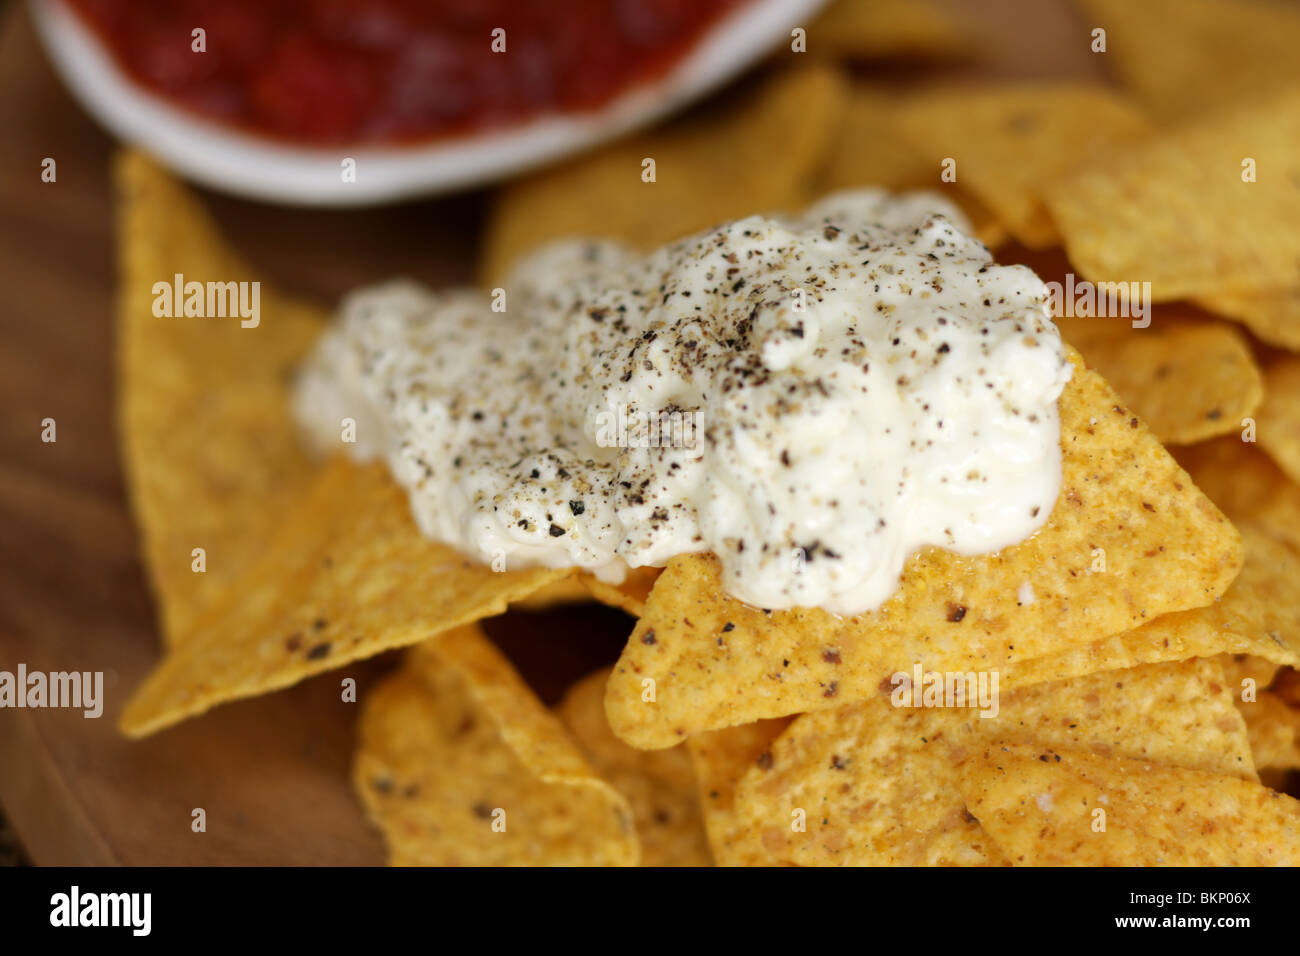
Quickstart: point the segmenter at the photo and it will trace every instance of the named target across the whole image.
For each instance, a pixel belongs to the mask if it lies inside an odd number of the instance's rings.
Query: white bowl
[[[59,0],[30,0],[40,36],[60,76],[84,108],[119,138],[143,148],[183,175],[217,190],[250,198],[298,205],[357,206],[446,192],[484,183],[560,158],[657,119],[729,80],[788,36],[792,27],[804,25],[826,0],[753,0],[722,19],[660,80],[631,89],[596,112],[537,118],[507,130],[411,145],[322,148],[297,147],[267,140],[202,118],[148,92],[125,75],[90,28]],[[356,181],[343,183],[341,162],[346,156],[356,160]]]

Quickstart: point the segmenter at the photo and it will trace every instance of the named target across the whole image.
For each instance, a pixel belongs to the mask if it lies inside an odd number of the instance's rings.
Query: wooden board
[[[0,669],[104,670],[108,704],[99,721],[58,710],[0,710],[0,801],[34,861],[43,864],[379,864],[384,848],[365,822],[347,783],[356,707],[339,701],[338,678],[355,676],[362,694],[391,663],[391,657],[356,665],[261,699],[229,705],[141,743],[125,742],[112,728],[124,698],[157,657],[157,635],[120,474],[113,417],[113,338],[114,252],[108,166],[112,143],[68,98],[49,69],[31,31],[24,4],[8,4],[0,21],[0,392]],[[289,211],[207,195],[211,208],[244,254],[287,288],[332,301],[350,286],[402,273],[441,285],[470,276],[484,196],[473,195],[355,212]],[[988,41],[988,59],[967,68],[1000,75],[1090,75],[1100,70],[1065,4],[1026,0],[989,0],[975,29]],[[492,632],[548,701],[595,662],[612,659],[626,624],[597,609],[520,618]],[[57,443],[40,442],[41,420],[57,420]],[[40,182],[43,158],[57,160],[57,183]],[[207,813],[207,832],[191,832],[191,812],[201,806]]]

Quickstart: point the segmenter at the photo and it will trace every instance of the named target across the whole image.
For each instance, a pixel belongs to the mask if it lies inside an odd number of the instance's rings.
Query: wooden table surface
[[[0,801],[34,862],[41,864],[379,864],[384,860],[381,840],[367,825],[347,783],[356,706],[339,703],[335,673],[260,699],[229,705],[142,742],[126,742],[113,729],[121,703],[159,654],[154,614],[124,496],[113,414],[114,245],[108,167],[114,143],[68,98],[40,52],[23,3],[0,7],[0,469],[0,669],[105,671],[106,708],[98,721],[69,710],[0,710]],[[352,286],[399,273],[438,285],[470,276],[485,197],[480,193],[364,211],[324,212],[264,206],[203,194],[240,251],[285,287],[330,301]],[[967,16],[977,7],[985,57],[964,69],[1005,76],[1096,76],[1101,67],[1086,50],[1086,32],[1063,0],[945,0]],[[596,661],[612,660],[628,627],[616,613],[597,608],[516,617],[492,632],[548,701]],[[390,656],[349,667],[361,691],[393,663]],[[201,806],[207,813],[207,833],[191,833],[191,811]],[[57,183],[40,182],[43,158],[57,160]],[[57,421],[57,443],[40,441],[42,418]]]

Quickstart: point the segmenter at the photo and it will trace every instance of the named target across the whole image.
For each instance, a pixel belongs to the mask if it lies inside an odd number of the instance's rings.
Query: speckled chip
[[[1300,863],[1300,801],[1247,779],[1198,769],[1175,768],[1147,760],[1104,756],[1082,751],[1021,743],[990,746],[964,762],[958,773],[959,786],[965,806],[1012,864],[1034,866],[1294,866]]]
[[[1009,858],[964,806],[956,767],[995,740],[1090,751],[1111,758],[1132,757],[1170,766],[1187,767],[1255,780],[1244,723],[1237,713],[1217,660],[1151,665],[1097,674],[1005,693],[988,678],[955,708],[943,693],[932,698],[906,675],[863,702],[799,717],[768,747],[769,760],[748,768],[735,790],[737,846],[800,865],[1005,865]]]
[[[958,184],[970,191],[1025,245],[1036,249],[1059,242],[1059,235],[1043,201],[1045,188],[1072,171],[1096,162],[1119,144],[1127,144],[1144,136],[1149,127],[1140,110],[1111,88],[1078,84],[1048,85],[1037,83],[973,88],[968,84],[928,91],[906,101],[900,109],[899,129],[939,178],[939,170],[950,170]]]
[[[508,604],[564,576],[567,572],[541,569],[497,573],[422,535],[411,517],[406,497],[381,463],[359,466],[338,458],[321,473],[220,605],[199,620],[190,639],[171,649],[129,700],[119,722],[125,734],[146,735],[220,703],[283,688],[304,678],[392,648],[418,643],[453,628],[504,612]]]
[[[627,799],[633,815],[643,866],[707,866],[712,862],[697,797],[695,776],[684,746],[660,751],[638,751],[614,737],[604,714],[603,696],[609,669],[602,669],[575,683],[555,710],[597,773]]]
[[[1066,649],[1010,666],[1001,673],[1009,686],[1019,686],[1140,664],[1228,654],[1251,659],[1256,674],[1263,666],[1276,667],[1300,664],[1300,604],[1295,595],[1300,577],[1300,556],[1291,545],[1254,523],[1239,524],[1245,550],[1243,569],[1220,599],[1203,607],[1161,615],[1148,624],[1089,645]],[[1234,676],[1243,670],[1238,666],[1231,671]]]
[[[615,732],[636,747],[670,747],[688,734],[849,703],[875,694],[882,678],[920,662],[927,670],[998,669],[1098,641],[1137,627],[1165,613],[1208,605],[1225,591],[1242,566],[1240,536],[1099,376],[1085,369],[1076,352],[1074,377],[1060,399],[1064,483],[1048,524],[1026,541],[992,555],[965,557],[931,548],[913,555],[905,566],[898,592],[878,610],[846,619],[813,608],[766,612],[725,596],[715,558],[695,555],[673,558],[660,577],[608,684],[607,707]],[[644,699],[646,681],[654,683],[654,701]],[[656,635],[653,644],[641,639],[650,630]]]
[[[1255,413],[1264,395],[1263,381],[1246,338],[1228,323],[1200,322],[1189,318],[1176,307],[1157,308],[1149,328],[1134,328],[1129,318],[1057,318],[1062,336],[1081,352],[1089,367],[1095,369],[1135,411],[1161,442],[1168,444],[1189,444],[1241,431],[1243,419]]]
[[[623,796],[595,773],[557,718],[546,709],[476,626],[467,626],[409,650],[400,669],[365,696],[352,782],[369,816],[384,833],[393,866],[635,865],[640,855],[631,810]]]
[[[791,718],[777,718],[693,735],[686,742],[698,783],[700,803],[714,860],[718,866],[762,866],[781,865],[780,861],[755,841],[748,840],[738,822],[736,804],[736,789],[740,781],[752,767],[767,769],[772,765],[771,744],[791,722]]]

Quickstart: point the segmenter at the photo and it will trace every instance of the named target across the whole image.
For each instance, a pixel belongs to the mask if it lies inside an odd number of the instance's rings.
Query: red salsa
[[[279,139],[321,145],[422,140],[513,124],[545,113],[586,111],[602,106],[623,91],[663,75],[725,12],[748,0],[67,0],[102,39],[121,68],[141,85],[196,113]],[[493,52],[494,30],[504,29],[505,52]],[[203,28],[205,52],[193,52],[195,28]]]

